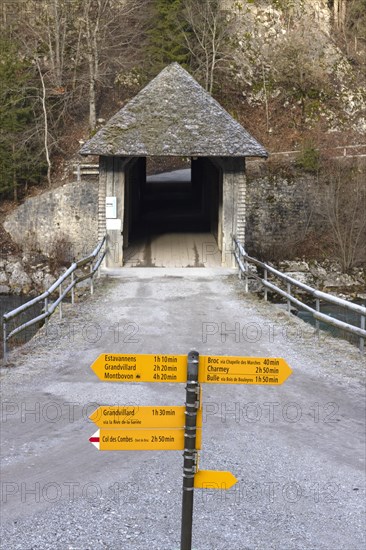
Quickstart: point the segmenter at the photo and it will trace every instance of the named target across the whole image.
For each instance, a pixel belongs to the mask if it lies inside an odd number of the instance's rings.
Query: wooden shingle
[[[114,116],[108,121],[106,125],[84,144],[79,152],[83,155],[121,156],[125,157],[148,156],[165,156],[244,157],[251,156],[268,157],[267,152],[217,101],[198,84],[194,78],[176,62],[168,66]]]

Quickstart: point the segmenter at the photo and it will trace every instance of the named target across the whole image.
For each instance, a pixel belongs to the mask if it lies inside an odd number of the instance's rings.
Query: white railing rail
[[[239,270],[239,276],[244,275],[245,285],[245,291],[248,292],[248,285],[249,277],[254,278],[260,281],[264,288],[264,297],[267,301],[268,289],[287,299],[287,310],[290,311],[291,302],[299,308],[310,313],[316,321],[316,330],[319,331],[319,321],[320,321],[348,332],[359,337],[359,348],[362,354],[365,348],[366,330],[365,322],[366,316],[366,307],[359,305],[318,290],[311,287],[303,283],[248,255],[241,244],[233,236],[234,248],[234,254]],[[320,312],[320,307],[321,300],[360,315],[360,327],[355,326]],[[316,304],[315,309],[294,296],[291,291],[293,287],[300,289],[314,298]],[[269,273],[286,284],[286,291],[280,288],[272,281],[268,281]],[[252,264],[263,269],[263,278],[249,270],[249,264]]]
[[[77,284],[86,279],[90,279],[90,293],[93,294],[94,290],[94,274],[99,273],[99,269],[106,253],[105,245],[106,241],[106,235],[104,237],[91,254],[84,258],[74,263],[42,294],[30,300],[24,304],[13,310],[8,312],[3,315],[3,357],[5,362],[7,357],[7,343],[12,337],[33,325],[43,320],[47,320],[55,311],[59,307],[60,320],[62,318],[62,302],[71,290],[71,301],[74,305],[75,297],[74,289]],[[43,312],[39,315],[24,323],[19,325],[8,333],[8,323],[35,305],[42,302],[44,303]],[[80,275],[75,274],[77,270],[88,265],[89,265],[89,270],[86,274]],[[55,301],[49,304],[49,297],[59,288],[59,295]],[[63,289],[63,284],[70,276],[71,282]]]

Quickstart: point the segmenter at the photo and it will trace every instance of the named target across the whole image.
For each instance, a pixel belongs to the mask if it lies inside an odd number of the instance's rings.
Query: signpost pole
[[[197,351],[190,351],[188,355],[188,365],[186,395],[186,417],[185,434],[183,476],[182,518],[181,537],[181,550],[191,550],[192,538],[193,505],[194,489],[194,478],[196,471],[197,458],[196,441],[197,412],[199,405],[199,394],[198,373],[199,355]]]

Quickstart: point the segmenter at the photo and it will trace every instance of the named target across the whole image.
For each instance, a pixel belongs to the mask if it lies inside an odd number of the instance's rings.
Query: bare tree
[[[26,55],[33,59],[37,59],[43,80],[40,87],[46,89],[45,104],[48,111],[49,130],[58,136],[70,112],[76,113],[78,107],[88,106],[90,131],[94,131],[97,121],[98,99],[102,86],[111,87],[114,81],[112,67],[128,66],[133,48],[130,46],[139,30],[137,25],[130,23],[133,15],[139,12],[144,0],[27,0],[26,4],[19,4],[18,27],[22,29],[22,39]],[[4,18],[9,16],[6,11]]]
[[[39,75],[41,83],[42,88],[42,92],[41,99],[43,115],[44,125],[44,148],[47,164],[47,181],[49,186],[51,186],[51,167],[50,152],[49,141],[48,118],[48,113],[46,101],[46,91],[45,80],[40,66],[39,59],[35,57],[35,62]]]
[[[333,3],[333,16],[335,27],[342,31],[344,28],[345,23],[346,19],[347,8],[346,4],[346,0],[334,0]]]
[[[329,227],[331,239],[333,244],[333,254],[340,262],[345,273],[361,261],[366,261],[366,173],[357,166],[345,166],[333,161],[327,167],[319,189],[319,195],[317,200],[320,216]]]
[[[101,25],[101,19],[103,14],[108,7],[109,0],[87,0],[84,2],[83,19],[85,27],[85,36],[86,48],[89,72],[89,127],[92,132],[95,128],[97,119],[96,108],[96,87],[99,76],[99,53],[100,49],[99,45]]]
[[[48,79],[50,85],[59,89],[65,86],[65,81],[67,77],[68,65],[69,61],[68,56],[68,49],[70,45],[71,31],[77,8],[78,0],[28,0],[19,11],[19,22],[22,32],[23,40],[27,42],[27,50],[36,52],[40,59],[42,59],[47,67]]]
[[[207,91],[212,92],[214,87],[216,75],[219,69],[223,68],[232,58],[233,42],[235,40],[237,27],[237,15],[235,10],[226,11],[221,8],[221,2],[218,0],[204,0],[199,3],[193,0],[185,0],[185,19],[189,26],[189,30],[185,32],[185,37],[187,46],[196,65],[198,74],[202,74],[204,85]]]
[[[143,0],[82,0],[82,13],[80,17],[81,28],[77,43],[77,58],[81,58],[82,45],[85,44],[88,72],[89,120],[89,126],[91,131],[95,130],[97,119],[97,107],[98,85],[106,83],[106,76],[109,72],[113,63],[119,66],[128,64],[128,56],[131,52],[130,44],[137,36],[139,29],[134,25],[130,25],[131,19],[143,5]]]
[[[361,67],[366,68],[366,61],[366,0],[348,0],[348,2],[338,0],[334,5],[335,14],[334,25],[336,31],[336,35],[341,41],[342,46],[344,47],[348,56]]]

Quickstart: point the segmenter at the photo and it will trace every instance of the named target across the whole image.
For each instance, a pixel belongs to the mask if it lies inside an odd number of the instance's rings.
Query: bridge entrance
[[[185,162],[185,168],[157,174],[149,174],[149,160],[147,164],[147,171],[142,168],[145,159],[140,159],[140,169],[136,171],[141,175],[138,185],[135,177],[126,178],[125,196],[124,259],[124,266],[191,267],[220,266],[222,259],[218,240],[219,228],[220,197],[222,203],[222,193],[220,193],[220,171],[212,165],[209,181],[202,172],[202,162],[195,158]],[[134,192],[132,187],[139,186],[139,193]]]

